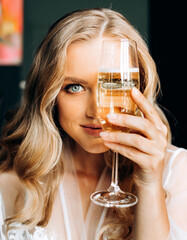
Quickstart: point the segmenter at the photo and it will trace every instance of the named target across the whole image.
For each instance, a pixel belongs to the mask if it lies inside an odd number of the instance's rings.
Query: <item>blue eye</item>
[[[82,86],[78,84],[70,84],[66,86],[65,89],[67,92],[72,93],[76,93],[80,92],[84,90]]]

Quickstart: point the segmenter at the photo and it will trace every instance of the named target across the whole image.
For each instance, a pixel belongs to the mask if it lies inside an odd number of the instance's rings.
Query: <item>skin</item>
[[[100,124],[97,115],[96,92],[97,69],[98,69],[99,56],[98,51],[101,47],[101,40],[91,41],[89,45],[86,43],[75,43],[69,46],[67,53],[67,67],[66,78],[57,99],[57,105],[58,109],[59,121],[62,127],[71,138],[75,140],[75,145],[73,149],[74,160],[80,187],[84,217],[85,219],[90,202],[90,196],[95,190],[100,176],[105,164],[104,162],[103,153],[108,150],[100,136],[96,137],[93,137],[85,133],[81,126],[83,124],[87,124],[91,123]],[[79,93],[73,93],[71,89],[67,93],[67,86],[70,84],[82,84]],[[85,83],[79,82],[83,80]]]
[[[153,239],[151,240],[166,239],[169,231],[169,226],[164,194],[162,186],[162,176],[164,165],[164,161],[167,144],[167,128],[162,122],[159,116],[153,107],[136,87],[131,90],[131,97],[143,113],[144,117],[135,116],[124,114],[109,114],[108,118],[110,122],[116,125],[133,129],[135,133],[107,132],[102,132],[100,136],[94,137],[86,134],[81,126],[83,124],[94,123],[99,124],[97,113],[96,94],[98,66],[102,39],[98,38],[87,42],[77,42],[70,45],[67,52],[67,66],[66,79],[58,96],[57,103],[60,124],[64,130],[75,142],[75,149],[73,152],[74,159],[80,186],[84,215],[85,217],[90,203],[89,195],[94,191],[104,165],[103,153],[109,148],[118,152],[135,163],[134,178],[137,190],[139,201],[136,207],[135,218],[135,239],[140,240]],[[67,89],[67,84],[75,84],[74,80],[76,80],[76,84],[80,84]],[[85,83],[81,83],[80,79],[85,81]]]

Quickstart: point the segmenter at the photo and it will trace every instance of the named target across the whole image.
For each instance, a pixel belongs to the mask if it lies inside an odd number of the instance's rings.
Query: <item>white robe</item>
[[[87,214],[85,221],[81,204],[81,197],[78,182],[74,173],[74,169],[71,167],[69,171],[66,171],[55,200],[50,220],[48,224],[45,228],[37,227],[31,233],[20,228],[21,229],[10,230],[8,240],[95,240],[98,232],[104,220],[107,210],[106,208],[97,206],[91,202]],[[187,151],[181,148],[177,148],[173,146],[169,146],[166,153],[165,166],[163,174],[163,188],[167,191],[168,195],[166,199],[166,203],[170,225],[170,233],[167,240],[187,240]],[[0,240],[4,240],[6,239],[4,234],[5,228],[4,220],[7,216],[6,212],[8,212],[6,204],[6,199],[3,199],[3,195],[1,191],[8,191],[5,186],[1,186],[1,182],[0,185]],[[95,190],[100,190],[107,189],[110,184],[110,173],[106,167],[103,171],[97,186]],[[72,163],[72,159],[69,155],[65,157],[68,159],[69,167]]]

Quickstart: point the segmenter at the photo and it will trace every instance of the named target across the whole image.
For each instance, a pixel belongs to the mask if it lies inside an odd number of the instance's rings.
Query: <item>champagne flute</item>
[[[140,85],[139,78],[139,69],[137,51],[136,42],[128,39],[109,39],[103,41],[101,53],[101,58],[98,76],[97,95],[98,115],[104,131],[111,131],[128,132],[131,130],[128,128],[114,125],[109,122],[107,118],[107,114],[111,113],[130,114],[135,115],[138,110],[137,106],[132,100],[130,94],[131,88],[135,87],[139,89]],[[91,195],[91,199],[95,204],[107,207],[128,207],[132,206],[136,204],[138,200],[136,196],[131,193],[123,192],[118,185],[118,152],[113,152],[112,177],[111,183],[110,187],[106,190],[96,192]]]

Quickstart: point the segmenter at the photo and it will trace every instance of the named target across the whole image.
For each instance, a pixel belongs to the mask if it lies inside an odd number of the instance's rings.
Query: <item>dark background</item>
[[[185,27],[186,21],[185,16],[182,12],[185,7],[178,3],[178,6],[175,1],[147,0],[89,0],[89,3],[85,0],[71,0],[67,1],[59,0],[26,0],[24,6],[24,58],[21,66],[0,66],[0,127],[2,127],[5,112],[13,107],[19,102],[21,94],[21,90],[19,86],[21,81],[24,81],[28,72],[36,49],[51,24],[67,12],[83,8],[100,7],[108,7],[113,9],[122,13],[141,34],[147,43],[151,53],[156,63],[161,81],[162,91],[163,95],[159,97],[158,102],[162,105],[166,115],[170,123],[173,135],[173,143],[178,146],[187,148],[187,142],[185,138],[187,134],[187,115],[186,111],[187,95],[185,89],[186,85],[185,82],[186,78],[185,73],[185,42],[184,38],[186,38]]]
[[[149,40],[151,53],[157,65],[158,72],[160,77],[163,96],[159,98],[158,102],[165,108],[165,113],[170,123],[173,136],[173,142],[175,145],[187,148],[187,142],[186,138],[187,134],[187,97],[186,86],[187,88],[186,79],[187,81],[186,72],[186,24],[186,15],[185,11],[186,7],[185,2],[181,1],[165,1],[159,0],[155,1],[150,0],[149,15],[150,24],[149,27]]]

